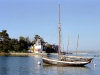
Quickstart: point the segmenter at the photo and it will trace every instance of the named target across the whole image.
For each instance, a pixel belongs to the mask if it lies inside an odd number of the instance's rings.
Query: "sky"
[[[21,36],[28,37],[32,40],[36,34],[41,36],[46,42],[53,44],[57,44],[58,38],[58,33],[57,29],[58,21],[58,5],[60,2],[61,8],[61,17],[62,35],[62,47],[66,52],[66,49],[68,41],[68,36],[70,41],[69,44],[69,50],[75,50],[76,48],[77,39],[78,33],[80,36],[79,41],[79,45],[78,50],[100,50],[100,0],[0,0],[0,31],[5,30],[7,30],[8,34],[9,34],[10,38],[17,38],[17,39]]]

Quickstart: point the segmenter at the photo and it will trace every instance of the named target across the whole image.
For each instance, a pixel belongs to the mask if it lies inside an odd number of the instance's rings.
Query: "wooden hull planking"
[[[65,66],[83,66],[90,63],[92,59],[90,59],[86,61],[62,61],[53,59],[47,58],[42,58],[43,62],[43,63],[47,64],[52,65]]]

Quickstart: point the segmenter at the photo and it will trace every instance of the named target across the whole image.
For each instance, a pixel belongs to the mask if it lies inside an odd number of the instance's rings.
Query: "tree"
[[[40,35],[35,35],[34,38],[35,39],[32,41],[34,45],[39,38],[40,40],[42,45],[46,44],[45,43],[45,42],[42,37],[38,36]]]
[[[46,53],[53,53],[57,51],[53,48],[55,46],[53,45],[52,45],[48,43],[44,46],[46,46],[46,51],[45,49]]]
[[[13,52],[11,51],[18,52],[26,52],[28,50],[28,46],[31,46],[32,44],[32,43],[29,39],[29,37],[22,37],[24,36],[19,37],[19,41],[18,39],[13,39],[9,38],[9,33],[8,35],[7,30],[2,30],[2,32],[0,32],[0,52]]]
[[[3,50],[3,44],[1,40],[0,42],[0,52],[4,51]]]
[[[26,37],[26,38],[22,36],[19,38],[20,50],[20,52],[24,52],[22,51],[27,52],[28,48],[29,45],[30,47],[32,43],[30,42],[29,37]]]
[[[18,39],[11,39],[10,42],[10,46],[9,44],[10,48],[10,51],[13,51],[18,52],[20,49],[20,47]]]
[[[10,49],[9,45],[10,39],[8,34],[6,30],[2,30],[2,32],[0,32],[0,47],[1,49],[0,50],[4,52],[8,52],[9,48]]]
[[[6,38],[4,39],[9,39],[9,34],[8,36],[7,30],[2,30],[2,32],[0,32],[0,39],[4,40],[2,39]]]
[[[46,43],[43,39],[43,38],[38,35],[36,35],[34,36],[34,40],[31,42],[29,39],[29,37],[26,37],[20,36],[18,41],[18,39],[16,39],[13,38],[13,39],[10,38],[8,32],[7,34],[7,30],[2,30],[2,32],[0,32],[0,52],[14,52],[12,51],[17,52],[27,52],[29,46],[34,45],[38,39],[39,40],[40,40],[42,47],[43,45],[44,51],[45,51],[49,53],[52,52],[54,52],[54,49],[52,45],[50,44],[46,44]]]

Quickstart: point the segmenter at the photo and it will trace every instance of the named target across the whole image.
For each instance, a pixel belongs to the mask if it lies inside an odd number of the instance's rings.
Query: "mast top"
[[[58,10],[59,16],[59,24],[61,24],[60,16],[61,18],[60,11],[60,3],[58,7],[59,7],[59,12]]]

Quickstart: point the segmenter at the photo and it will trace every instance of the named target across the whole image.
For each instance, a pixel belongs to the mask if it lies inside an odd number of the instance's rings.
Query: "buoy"
[[[96,64],[94,64],[94,67],[96,67]]]
[[[39,65],[41,65],[41,62],[39,61],[36,63]]]

